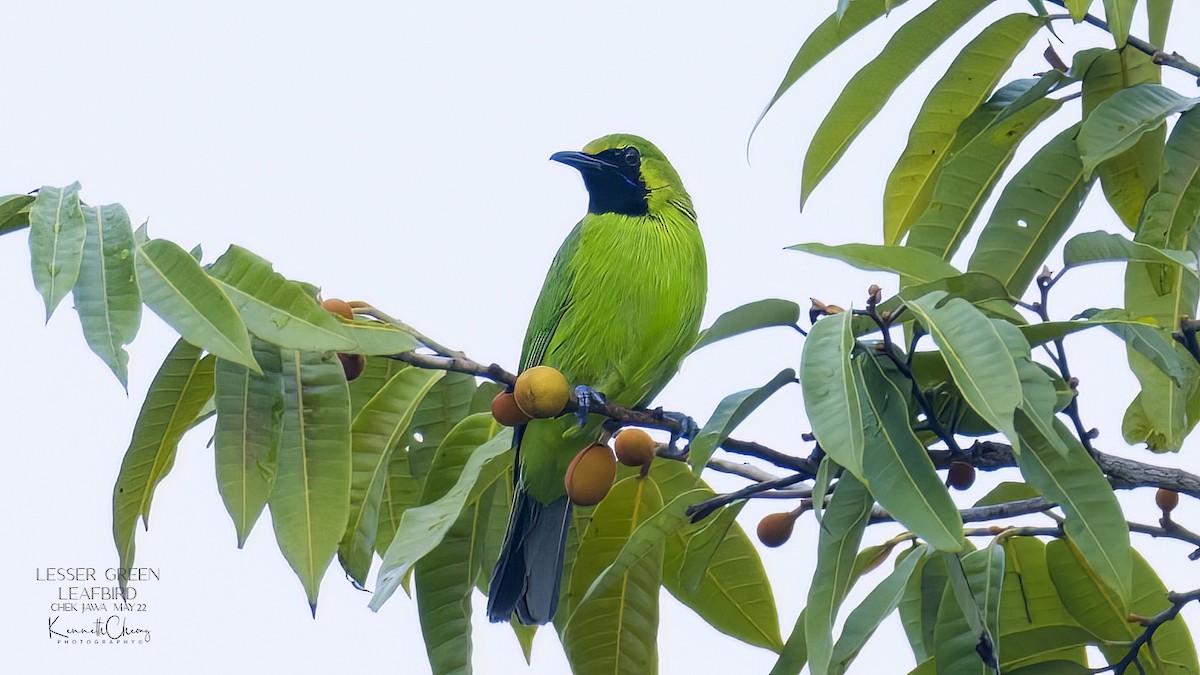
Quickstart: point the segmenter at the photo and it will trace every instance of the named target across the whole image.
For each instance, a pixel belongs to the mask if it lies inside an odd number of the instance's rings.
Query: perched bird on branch
[[[516,431],[516,493],[504,544],[490,581],[488,611],[491,621],[507,621],[514,612],[522,624],[545,624],[553,618],[558,603],[571,506],[563,480],[569,463],[580,450],[598,439],[603,418],[587,415],[587,407],[607,400],[626,407],[645,406],[665,386],[696,339],[707,292],[707,260],[692,204],[674,168],[654,145],[635,135],[617,134],[596,139],[578,152],[558,152],[550,158],[579,170],[589,195],[588,211],[563,242],[553,260],[527,328],[519,370],[545,364],[560,370],[576,388],[581,414],[563,418],[534,420]]]

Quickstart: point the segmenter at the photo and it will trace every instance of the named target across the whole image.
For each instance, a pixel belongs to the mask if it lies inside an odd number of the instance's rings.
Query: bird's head
[[[567,151],[555,153],[550,159],[572,166],[580,171],[590,196],[589,212],[596,214],[613,213],[631,216],[642,216],[673,207],[692,214],[692,204],[677,173],[657,147],[641,137],[628,134],[614,134],[599,138],[587,144],[582,151]]]

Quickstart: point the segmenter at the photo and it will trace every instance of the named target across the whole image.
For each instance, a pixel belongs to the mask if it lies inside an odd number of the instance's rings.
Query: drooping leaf
[[[1099,163],[1116,156],[1134,146],[1142,135],[1162,125],[1168,116],[1189,110],[1200,103],[1200,97],[1192,98],[1185,97],[1166,87],[1155,84],[1141,84],[1117,92],[1099,104],[1083,122],[1076,140],[1079,148],[1085,174],[1089,176]]]
[[[960,125],[976,108],[983,104],[1013,60],[1044,22],[1030,14],[1020,13],[1007,16],[991,24],[964,47],[926,97],[909,133],[907,146],[888,177],[884,195],[884,243],[897,245],[928,205],[946,153],[952,145]]]
[[[708,328],[701,331],[691,352],[727,338],[763,328],[777,326],[796,326],[800,315],[800,308],[795,302],[773,298],[751,302],[724,313]]]
[[[1005,551],[1004,578],[1000,601],[1001,672],[1020,672],[1021,668],[1047,662],[1087,664],[1084,646],[1094,641],[1092,636],[1079,626],[1061,602],[1047,564],[1045,542],[1035,537],[1013,536],[998,541]]]
[[[1004,565],[1004,550],[999,546],[991,546],[985,549],[964,554],[960,560],[945,555],[945,565],[950,583],[944,591],[934,631],[934,653],[939,672],[992,674],[1003,653],[998,626]]]
[[[896,273],[912,279],[914,283],[927,283],[959,275],[959,271],[939,257],[917,249],[895,246],[886,246],[855,243],[839,245],[828,245],[817,243],[803,243],[788,247],[789,249],[840,260],[860,269],[871,271],[886,271]]]
[[[806,153],[802,170],[801,202],[802,206],[818,184],[842,156],[850,144],[876,115],[898,87],[931,53],[988,4],[992,0],[936,0],[933,4],[895,31],[882,51],[851,78],[816,131]]]
[[[1146,5],[1149,27],[1148,37],[1151,44],[1162,48],[1165,44],[1172,12],[1173,0],[1147,0]]]
[[[253,344],[255,358],[261,369],[261,374],[256,374],[244,366],[221,359],[216,362],[214,399],[217,418],[214,436],[217,485],[224,504],[234,524],[239,548],[243,546],[267,501],[275,481],[277,455],[283,423],[283,390],[281,357],[278,348],[256,339]]]
[[[1200,112],[1190,111],[1180,116],[1163,151],[1162,168],[1157,181],[1157,187],[1146,202],[1138,228],[1139,237],[1151,241],[1165,241],[1173,245],[1182,245],[1200,217]]]
[[[697,591],[711,566],[718,549],[728,536],[746,502],[739,502],[720,509],[716,514],[706,518],[701,527],[687,540],[682,562],[679,567],[679,583],[686,592],[693,593]]]
[[[40,189],[29,210],[30,234],[29,241],[34,285],[43,297],[48,321],[57,305],[74,286],[78,276],[83,255],[86,229],[78,195],[81,185],[77,182],[62,188],[45,186]]]
[[[857,343],[850,331],[852,316],[848,311],[823,318],[816,322],[804,343],[801,364],[801,382],[806,412],[815,436],[828,456],[857,475],[862,476],[862,458],[865,446],[863,410],[859,397],[862,388],[855,378],[861,378],[861,372],[851,367],[851,356]]]
[[[561,635],[564,649],[575,675],[607,673],[657,673],[657,635],[659,616],[658,597],[663,571],[663,545],[653,547],[606,589],[593,595],[589,601],[576,604]],[[587,530],[582,534],[570,581],[572,594],[582,597],[586,590],[605,568],[617,560],[624,544],[640,525],[663,508],[663,499],[654,480],[631,477],[618,482],[593,512]]]
[[[689,460],[693,467],[693,472],[699,475],[706,465],[714,450],[724,442],[736,427],[773,394],[796,379],[796,372],[789,368],[782,371],[761,387],[730,394],[723,399],[708,421],[689,445]]]
[[[22,194],[0,195],[0,235],[19,230],[29,226],[30,208],[35,198],[33,195]]]
[[[833,647],[831,667],[834,672],[842,672],[858,654],[883,621],[897,608],[909,580],[923,556],[915,551],[899,561],[891,573],[873,589],[861,603],[848,615],[841,634]]]
[[[1123,48],[1127,41],[1134,11],[1138,0],[1104,0],[1105,18],[1118,49]]]
[[[233,245],[209,267],[209,274],[216,279],[239,311],[249,330],[257,336],[282,348],[312,351],[351,350],[357,343],[347,336],[338,321],[296,282],[290,281],[274,270],[270,262],[241,247]]]
[[[77,281],[72,291],[75,307],[79,315],[85,338],[91,348],[111,369],[123,386],[127,388],[128,355],[123,346],[132,341],[140,325],[142,303],[134,268],[132,230],[128,215],[119,204],[112,204],[96,207],[81,207],[86,232]]]
[[[145,304],[185,339],[219,357],[245,366],[258,373],[258,366],[253,358],[249,334],[235,307],[219,286],[187,252],[172,242],[162,239],[154,239],[135,247],[137,279]]]
[[[1023,294],[1049,254],[1073,222],[1090,190],[1092,182],[1083,180],[1082,168],[1074,141],[1078,126],[1071,126],[1045,145],[1017,173],[1004,188],[997,204],[984,228],[968,265],[968,271],[985,272],[1001,280],[1012,295],[1019,297]]]
[[[342,364],[333,353],[281,351],[283,394],[282,431],[276,458],[276,478],[268,502],[277,542],[282,553],[301,582],[314,615],[321,578],[336,552],[348,520],[351,470],[349,396]]]
[[[1147,243],[1131,240],[1119,234],[1099,231],[1077,234],[1064,244],[1063,257],[1065,266],[1072,267],[1101,262],[1126,261],[1169,266],[1187,271],[1193,278],[1197,276],[1195,254],[1189,251],[1163,249]]]
[[[808,656],[805,634],[806,611],[802,610],[797,618],[795,625],[785,644],[780,656],[769,675],[798,675],[806,664]]]
[[[419,403],[445,372],[407,367],[395,375],[362,409],[354,418],[351,427],[351,455],[352,467],[348,525],[338,547],[339,560],[349,576],[364,586],[374,554],[380,507],[392,454],[409,426]]]
[[[345,350],[366,355],[388,356],[411,351],[420,346],[419,342],[410,334],[394,326],[377,321],[365,320],[348,321],[339,317],[338,320],[351,339],[357,344],[353,349]]]
[[[151,503],[156,487],[172,468],[179,441],[192,422],[212,396],[214,385],[214,359],[211,355],[201,358],[201,350],[183,340],[179,340],[168,355],[151,383],[139,414],[129,446],[122,461],[113,492],[113,534],[122,569],[131,567],[134,558],[136,525],[139,516],[147,529]],[[120,578],[123,592],[127,580]]]

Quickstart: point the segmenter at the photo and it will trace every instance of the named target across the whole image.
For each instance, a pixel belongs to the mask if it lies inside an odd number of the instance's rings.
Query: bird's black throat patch
[[[595,214],[614,213],[630,216],[642,216],[648,213],[648,192],[641,174],[641,165],[640,158],[633,164],[627,163],[627,149],[619,148],[600,152],[594,156],[608,165],[602,168],[590,167],[581,171],[585,186],[589,194],[589,212]]]

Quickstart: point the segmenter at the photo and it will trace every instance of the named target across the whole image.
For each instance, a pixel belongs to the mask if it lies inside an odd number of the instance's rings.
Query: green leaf
[[[351,401],[351,416],[352,420],[356,417],[366,403],[378,393],[398,372],[409,367],[406,363],[397,360],[384,357],[366,357],[363,372],[354,380],[348,383]]]
[[[322,308],[315,298],[298,283],[291,281],[274,271],[270,262],[241,247],[233,245],[209,267],[209,274],[216,279],[237,308],[250,331],[257,336],[282,348],[310,351],[352,350],[357,343],[347,336],[334,315]]]
[[[808,655],[804,629],[806,617],[806,610],[802,610],[797,618],[794,628],[769,675],[799,675],[807,661]]]
[[[1161,47],[1165,45],[1170,20],[1172,12],[1173,0],[1147,0],[1146,4],[1149,26],[1149,32],[1148,37],[1151,44]]]
[[[423,481],[436,450],[448,432],[471,412],[471,406],[476,389],[475,377],[460,373],[447,373],[424,398],[413,417],[407,440],[410,456],[412,474],[418,481]]]
[[[606,673],[644,673],[651,675],[657,672],[657,634],[659,619],[658,597],[663,573],[663,546],[658,545],[631,566],[608,588],[596,594],[587,602],[576,604],[561,635],[564,649],[575,675]],[[587,529],[581,537],[570,581],[572,594],[581,596],[606,567],[617,561],[624,544],[640,525],[663,508],[663,499],[654,481],[630,477],[617,483],[593,512]]]
[[[713,343],[738,335],[763,328],[777,326],[787,326],[796,327],[800,314],[800,307],[792,301],[771,298],[752,302],[723,313],[710,327],[700,332],[690,352],[694,352]]]
[[[246,327],[234,306],[218,285],[187,252],[172,242],[155,238],[135,248],[137,279],[146,305],[185,339],[219,357],[245,366],[258,373],[258,366],[253,357],[249,336]]]
[[[1019,448],[1013,420],[1016,408],[1021,404],[1023,396],[1020,374],[1000,332],[1000,324],[990,320],[977,309],[962,299],[950,298],[942,291],[911,299],[905,298],[905,305],[915,314],[934,340],[964,398],[992,427],[1001,431],[1013,442],[1015,452]]]
[[[810,672],[814,675],[825,675],[829,670],[833,655],[833,627],[840,606],[853,580],[853,564],[872,506],[872,500],[865,487],[850,474],[844,473],[830,502],[818,537],[816,566],[808,595],[808,603],[805,613],[805,632]]]
[[[180,339],[167,356],[151,383],[140,411],[129,446],[125,453],[113,491],[113,534],[122,569],[131,567],[134,559],[136,526],[139,516],[147,529],[151,503],[157,485],[172,468],[180,439],[211,397],[214,389],[214,359],[211,355],[200,359],[200,349]],[[127,581],[120,578],[123,593]]]
[[[511,431],[504,430],[476,449],[458,474],[454,485],[435,501],[404,511],[397,531],[384,556],[377,578],[375,592],[369,604],[372,610],[377,611],[395,591],[412,565],[439,544],[463,510],[475,502],[485,490],[511,470]]]
[[[876,502],[898,521],[937,549],[949,551],[960,551],[963,545],[961,517],[927,453],[910,426],[911,413],[907,405],[908,392],[902,390],[885,375],[876,358],[865,354],[854,360],[854,366],[861,369],[864,387],[860,398],[862,402],[866,448],[863,457],[863,479]]]
[[[1002,653],[999,642],[998,620],[1004,567],[1004,550],[998,546],[991,546],[986,549],[965,554],[960,561],[946,555],[945,564],[950,582],[944,592],[936,623],[933,642],[938,672],[990,674],[996,672],[983,658],[986,654],[996,663]]]
[[[910,247],[931,253],[937,257],[948,260],[961,244],[981,209],[1012,159],[1021,140],[1038,125],[1058,110],[1063,103],[1054,99],[1042,98],[1002,120],[989,124],[1004,109],[991,100],[961,124],[956,138],[970,139],[961,148],[952,152],[935,184],[929,206],[911,227],[906,243]],[[964,127],[980,128],[976,134],[964,131]]]
[[[1200,672],[1196,650],[1191,633],[1182,616],[1178,616],[1158,627],[1153,636],[1153,649],[1144,646],[1138,656],[1143,664],[1150,664],[1151,672],[1183,674]],[[1130,604],[1130,611],[1140,616],[1152,617],[1171,606],[1166,594],[1168,590],[1151,564],[1134,549],[1132,570],[1133,594]],[[1100,649],[1110,663],[1115,663],[1127,653],[1129,647],[1122,645],[1102,645]],[[1140,625],[1126,621],[1124,627],[1130,634],[1127,639],[1133,638],[1144,630]]]
[[[1050,447],[1051,439],[1045,438],[1020,416],[1017,422],[1023,443],[1028,451],[1017,457],[1024,478],[1049,501],[1057,503],[1066,515],[1064,533],[1078,547],[1099,581],[1112,590],[1121,607],[1127,607],[1131,596],[1130,583],[1131,566],[1128,528],[1124,515],[1108,481],[1075,436],[1060,421],[1055,420],[1053,430],[1070,450],[1065,456]]]
[[[1200,111],[1190,111],[1180,116],[1163,151],[1162,168],[1157,181],[1157,187],[1146,202],[1138,228],[1139,238],[1154,241],[1163,241],[1182,246],[1200,216]]]
[[[55,308],[76,283],[82,261],[86,229],[78,195],[81,185],[76,182],[62,188],[42,186],[30,208],[30,250],[34,285],[43,297],[48,321]]]
[[[1082,21],[1090,6],[1094,0],[1066,0],[1065,4],[1071,16],[1076,23]]]
[[[1045,22],[1024,12],[1007,16],[991,24],[963,48],[925,99],[909,133],[907,146],[887,179],[884,195],[884,243],[898,244],[929,203],[933,188],[960,125],[968,115],[985,101],[1016,56]]]
[[[1079,126],[1073,126],[1063,131],[1038,151],[1005,186],[968,263],[968,271],[986,272],[999,279],[1013,296],[1022,296],[1045,260],[1075,219],[1091,188],[1091,182],[1083,179],[1082,168],[1073,138]]]
[[[839,160],[854,139],[878,113],[896,89],[930,54],[987,5],[991,4],[991,0],[937,0],[933,4],[895,31],[883,51],[851,78],[816,131],[805,156],[802,172],[801,205],[806,201],[817,185]]]
[[[1164,86],[1146,83],[1131,87],[1117,92],[1099,104],[1085,119],[1076,140],[1079,148],[1085,174],[1090,175],[1099,163],[1116,156],[1132,147],[1146,133],[1163,125],[1168,116],[1189,110],[1200,103],[1200,98],[1187,98]]]
[[[123,346],[132,341],[138,330],[141,318],[141,297],[135,275],[132,231],[128,215],[119,204],[111,204],[98,207],[82,207],[86,233],[77,282],[72,291],[75,307],[79,315],[85,339],[91,348],[110,368],[124,387],[128,388],[128,355]]]
[[[216,427],[214,432],[217,485],[224,504],[234,524],[239,548],[243,546],[268,499],[276,478],[276,461],[283,423],[283,390],[281,357],[278,348],[256,339],[253,343],[255,357],[261,368],[259,375],[240,365],[218,358],[215,369],[215,406],[217,414]]]
[[[851,367],[851,356],[857,343],[850,331],[852,316],[848,311],[820,319],[815,323],[803,345],[801,368],[801,382],[806,415],[810,421],[814,434],[829,457],[858,476],[863,475],[862,462],[865,443],[863,408],[859,398],[862,387],[857,380],[861,378],[861,370]]]
[[[276,459],[276,479],[268,501],[277,542],[281,551],[303,585],[314,617],[320,582],[338,547],[348,520],[351,470],[349,396],[343,368],[335,354],[293,351],[281,352],[283,390],[282,432]]]
[[[1005,673],[1045,662],[1072,662],[1078,664],[1087,664],[1084,646],[1094,641],[1091,635],[1077,624],[1060,600],[1047,564],[1045,543],[1036,537],[1012,536],[998,540],[1005,550],[1004,579],[1000,604],[1001,658],[1001,672]]]
[[[872,23],[893,8],[902,4],[907,0],[856,0],[850,4],[845,13],[840,17],[832,13],[809,34],[794,58],[778,88],[756,121],[751,132],[751,137],[763,119],[776,102],[805,74],[813,67],[863,28]]]
[[[946,553],[929,556],[923,556],[907,585],[899,606],[900,617],[906,635],[912,648],[915,659],[920,663],[931,657],[934,649],[934,632],[939,609],[948,583],[945,563]],[[899,557],[901,561],[908,555],[916,555],[918,551],[910,550],[901,553]]]
[[[1118,49],[1123,48],[1126,44],[1137,0],[1104,0],[1105,16],[1110,32],[1113,36]]]
[[[393,452],[388,464],[384,490],[381,496],[377,531],[375,541],[375,551],[382,556],[390,546],[397,531],[404,511],[411,507],[419,505],[422,483],[413,477],[409,463],[411,452],[397,448]]]
[[[786,248],[829,258],[837,259],[863,270],[893,272],[912,279],[914,283],[926,283],[960,275],[959,271],[936,255],[930,255],[928,252],[906,247],[851,243],[840,245],[829,245],[817,243],[801,243]]]
[[[882,623],[898,606],[907,584],[923,555],[917,551],[908,555],[896,565],[892,572],[871,591],[857,607],[848,615],[841,634],[833,648],[831,665],[833,672],[843,672]]]
[[[724,507],[704,520],[701,526],[687,541],[682,562],[679,567],[679,583],[686,592],[693,593],[698,591],[707,573],[720,546],[727,538],[746,502],[738,502]]]
[[[380,507],[392,454],[409,426],[419,403],[445,372],[406,367],[399,372],[366,403],[351,423],[351,458],[352,466],[348,524],[338,548],[339,560],[349,576],[361,585],[365,585],[375,550]]]
[[[1131,240],[1119,234],[1100,231],[1077,234],[1065,243],[1063,251],[1064,266],[1073,267],[1100,262],[1127,261],[1170,266],[1174,268],[1187,270],[1192,277],[1197,277],[1195,254],[1189,251],[1175,250],[1165,250],[1149,244]]]
[[[796,379],[796,372],[789,368],[782,371],[761,387],[745,390],[726,396],[717,407],[705,425],[689,444],[689,460],[697,476],[703,470],[712,454],[745,419],[774,393]]]
[[[356,343],[356,347],[344,351],[366,355],[387,356],[412,351],[421,345],[411,334],[391,325],[371,320],[348,320],[338,317],[342,327]]]
[[[1041,496],[1038,491],[1026,483],[1020,482],[1006,481],[1000,483],[972,505],[975,507],[988,506],[1035,498]]]
[[[30,208],[35,199],[33,195],[24,194],[0,195],[0,235],[19,230],[30,225]]]
[[[1165,127],[1144,134],[1132,147],[1099,165],[1097,169],[1105,197],[1125,225],[1131,229],[1136,228],[1144,203],[1157,182],[1165,135]],[[1144,84],[1158,84],[1161,80],[1161,67],[1155,64],[1150,56],[1133,49],[1103,50],[1083,69],[1082,104],[1082,117],[1085,121],[1098,106],[1116,93],[1133,86]]]

